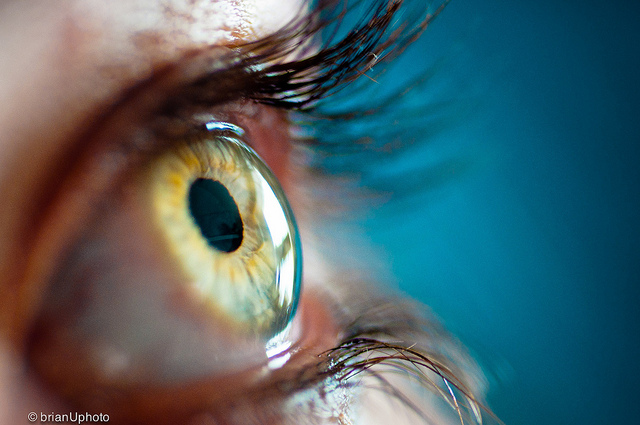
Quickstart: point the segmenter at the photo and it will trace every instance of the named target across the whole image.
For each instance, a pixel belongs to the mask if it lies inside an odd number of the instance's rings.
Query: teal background
[[[440,96],[457,98],[462,112],[454,124],[435,135],[425,147],[404,159],[406,167],[463,158],[465,167],[445,167],[446,179],[425,192],[383,207],[370,223],[370,236],[378,245],[388,247],[390,263],[402,289],[430,305],[441,318],[478,356],[490,378],[489,404],[507,425],[611,424],[639,423],[640,320],[640,227],[638,223],[640,112],[640,6],[635,2],[556,1],[514,2],[493,0],[478,2],[454,0],[432,25],[403,66],[406,70],[440,64],[430,90],[435,100]]]

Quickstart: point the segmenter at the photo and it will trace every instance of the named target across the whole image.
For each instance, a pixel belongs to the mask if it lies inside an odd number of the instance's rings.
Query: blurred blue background
[[[429,304],[448,326],[477,354],[490,377],[489,404],[507,425],[605,424],[638,423],[640,412],[637,383],[640,378],[640,229],[638,218],[640,139],[640,6],[638,2],[550,1],[525,2],[453,0],[414,49],[422,50],[427,65],[444,57],[436,77],[444,92],[476,105],[450,128],[438,134],[413,161],[421,163],[464,156],[470,165],[458,173],[454,166],[448,181],[401,204],[408,215],[400,224],[388,210],[371,221],[371,236],[378,244],[390,247],[390,262],[403,290]]]

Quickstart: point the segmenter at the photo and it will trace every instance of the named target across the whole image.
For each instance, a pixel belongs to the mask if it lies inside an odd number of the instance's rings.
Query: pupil
[[[241,245],[243,237],[243,225],[237,205],[225,186],[217,181],[199,178],[191,186],[189,192],[189,210],[204,237],[212,247],[220,251],[229,253],[234,251]]]

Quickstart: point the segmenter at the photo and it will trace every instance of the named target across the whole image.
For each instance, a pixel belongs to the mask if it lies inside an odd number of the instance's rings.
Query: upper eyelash
[[[426,112],[425,101],[407,107],[392,109],[391,105],[399,103],[412,86],[423,84],[429,75],[421,75],[418,80],[401,86],[396,93],[365,105],[353,105],[336,113],[330,110],[343,100],[337,95],[334,102],[326,100],[346,87],[351,87],[347,94],[352,95],[364,86],[371,87],[385,70],[384,65],[399,55],[418,37],[450,1],[444,0],[430,14],[428,5],[419,1],[416,9],[410,8],[405,0],[375,0],[368,6],[363,1],[325,0],[312,12],[300,15],[280,31],[261,40],[235,47],[215,61],[215,70],[206,71],[198,78],[180,87],[165,106],[163,115],[178,117],[191,131],[202,132],[202,123],[192,121],[196,113],[210,107],[239,99],[250,100],[295,112],[291,117],[293,134],[291,141],[298,145],[309,147],[306,168],[325,175],[349,173],[369,180],[371,167],[380,157],[389,162],[389,152],[402,153],[407,146],[415,144],[414,135],[419,133],[422,143],[452,118],[448,115],[459,112],[460,108],[442,108],[427,119],[422,114],[418,120],[410,118],[417,111]],[[465,168],[466,164],[448,162],[433,169],[417,171],[378,181],[360,181],[376,194],[401,193],[418,193],[424,188],[445,180],[448,170]],[[345,23],[345,15],[358,6],[365,7],[363,15],[341,39],[335,35]],[[319,40],[322,29],[332,33],[324,41],[301,46],[301,40]],[[396,121],[402,125],[380,127],[380,123]],[[419,128],[409,137],[405,136],[414,128]],[[363,83],[357,87],[353,85],[356,80]],[[404,182],[400,188],[395,182],[399,180]],[[357,206],[359,197],[352,197]],[[328,125],[331,131],[321,130]],[[371,96],[364,96],[369,103]],[[373,135],[372,126],[377,126]]]
[[[258,77],[258,91],[251,97],[260,102],[289,109],[306,110],[313,107],[316,102],[340,90],[367,73],[375,64],[382,64],[391,60],[399,54],[426,29],[427,25],[443,9],[445,3],[433,14],[427,14],[423,16],[394,27],[394,19],[403,6],[403,0],[373,3],[367,13],[371,17],[361,19],[358,23],[345,37],[334,43],[331,36],[317,52],[309,57],[292,63],[275,64],[268,67]],[[326,25],[337,22],[334,35],[340,25],[345,9],[336,15],[325,19],[323,24],[310,27],[310,33],[304,36],[312,36]],[[330,1],[317,13],[319,17],[330,5],[340,10],[338,1]],[[313,14],[310,19],[315,19]]]
[[[376,0],[368,9],[364,16],[346,36],[336,41],[332,35],[314,52],[313,45],[301,46],[300,40],[316,39],[322,30],[332,25],[334,34],[338,31],[348,8],[344,0],[325,0],[313,12],[300,16],[278,32],[261,40],[234,48],[226,60],[226,65],[204,75],[181,89],[180,95],[173,99],[174,106],[208,106],[239,98],[253,99],[257,102],[286,109],[301,111],[312,111],[319,101],[339,91],[368,72],[374,65],[387,63],[398,55],[421,34],[446,5],[449,0],[444,1],[432,14],[425,5],[423,13],[405,20],[397,19],[403,9],[405,0]],[[292,54],[301,59],[287,60]]]

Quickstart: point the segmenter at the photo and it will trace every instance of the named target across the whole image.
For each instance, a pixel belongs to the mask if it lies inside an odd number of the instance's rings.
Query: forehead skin
[[[16,269],[26,250],[29,229],[34,224],[25,222],[24,217],[32,217],[44,186],[55,166],[64,163],[65,152],[82,131],[85,125],[121,96],[126,89],[150,76],[155,68],[174,61],[187,51],[214,45],[231,45],[257,39],[275,31],[291,20],[300,10],[303,0],[60,0],[0,1],[0,200],[0,295],[6,301],[12,290],[5,287],[16,281]],[[0,329],[5,326],[0,319]]]
[[[300,11],[303,0],[28,0],[0,0],[0,200],[0,302],[5,313],[0,314],[0,331],[6,331],[11,319],[6,317],[28,247],[29,229],[35,225],[26,219],[35,215],[43,189],[58,164],[65,162],[65,153],[87,124],[121,96],[126,89],[150,76],[154,69],[177,59],[185,52],[211,45],[231,45],[260,38],[280,28]],[[29,390],[16,388],[24,384],[9,363],[5,345],[0,339],[0,400],[22,399],[29,396]],[[7,416],[6,407],[0,403],[0,424]]]

